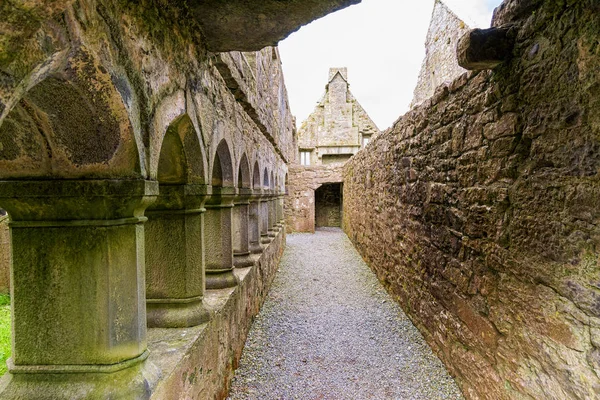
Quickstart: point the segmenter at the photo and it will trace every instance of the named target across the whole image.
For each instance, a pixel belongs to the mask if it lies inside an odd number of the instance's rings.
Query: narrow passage
[[[386,292],[343,232],[336,228],[322,228],[315,234],[292,234],[287,236],[287,247],[270,293],[250,332],[239,367],[233,381],[229,399],[332,399],[462,399],[458,387],[398,305]]]

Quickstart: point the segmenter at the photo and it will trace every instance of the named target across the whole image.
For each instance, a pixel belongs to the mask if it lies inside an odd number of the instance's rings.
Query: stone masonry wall
[[[342,175],[343,165],[321,166],[310,166],[290,165],[288,171],[288,184],[286,188],[287,195],[284,201],[284,209],[287,232],[315,232],[315,190],[325,183],[338,183],[342,182]]]
[[[512,59],[492,71],[464,74],[448,86],[437,88],[435,96],[399,119],[391,130],[378,136],[369,146],[347,163],[344,172],[344,229],[383,283],[396,298],[460,384],[468,399],[593,399],[600,393],[600,205],[600,5],[599,1],[507,1],[495,11],[494,26],[513,22],[519,27]]]

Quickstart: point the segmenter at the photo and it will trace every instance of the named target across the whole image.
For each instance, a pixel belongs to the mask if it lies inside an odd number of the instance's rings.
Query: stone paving
[[[250,332],[240,364],[233,381],[229,399],[427,399],[463,399],[456,384],[395,301],[388,295],[341,230],[332,228],[318,230],[316,234],[289,234],[285,253],[270,293]]]

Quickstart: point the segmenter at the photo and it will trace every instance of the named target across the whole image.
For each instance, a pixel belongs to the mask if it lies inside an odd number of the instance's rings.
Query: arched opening
[[[260,189],[261,185],[260,172],[260,168],[258,162],[259,161],[256,161],[254,166],[253,173],[253,189],[257,190]]]
[[[141,172],[138,145],[123,99],[113,83],[107,70],[83,47],[66,59],[63,69],[54,71],[29,89],[0,123],[0,178],[17,179],[47,178],[90,179],[140,178]]]
[[[199,140],[189,116],[183,115],[172,122],[168,128],[162,142],[159,158],[157,179],[162,184],[167,184],[204,183],[204,166],[203,157]]]
[[[209,316],[202,303],[204,292],[204,280],[202,256],[205,247],[202,240],[203,218],[203,203],[206,197],[205,190],[198,189],[204,185],[204,159],[198,136],[191,120],[186,114],[174,120],[167,129],[163,139],[159,155],[157,177],[159,184],[159,196],[146,213],[148,220],[145,225],[147,322],[149,327],[162,327],[169,328],[194,326],[207,321]]]
[[[218,145],[213,163],[212,178],[211,182],[213,186],[220,187],[234,187],[233,176],[233,167],[231,155],[226,141],[223,139]]]
[[[251,188],[251,181],[250,168],[247,156],[243,153],[240,163],[238,171],[238,188]]]
[[[319,187],[315,192],[315,227],[341,227],[343,218],[343,187],[342,183],[327,183]]]
[[[263,188],[265,189],[269,189],[269,177],[267,169],[265,167],[263,175]]]
[[[284,183],[284,187],[285,195],[289,195],[289,190],[288,183],[289,185],[288,178],[289,180],[288,173],[285,174]]]

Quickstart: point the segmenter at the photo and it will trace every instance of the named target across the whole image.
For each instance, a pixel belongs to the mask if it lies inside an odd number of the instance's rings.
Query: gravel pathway
[[[315,234],[292,234],[287,236],[287,246],[276,278],[262,310],[252,326],[231,390],[229,399],[300,399],[304,400],[377,399],[463,399],[457,386],[407,317],[382,287],[372,272],[365,264],[344,233],[340,229],[328,228],[320,230]]]

